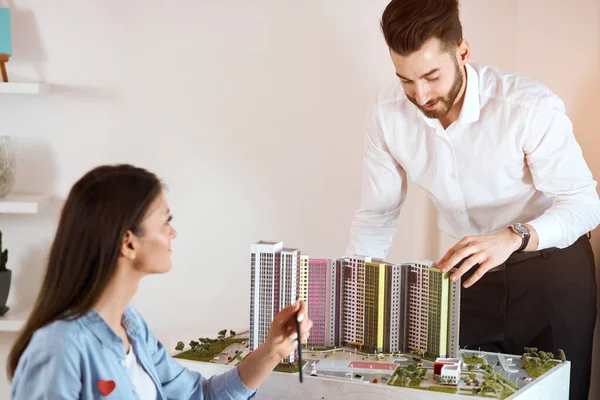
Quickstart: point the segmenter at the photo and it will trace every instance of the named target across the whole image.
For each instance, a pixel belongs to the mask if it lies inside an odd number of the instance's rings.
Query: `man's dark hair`
[[[462,38],[462,27],[459,17],[458,0],[392,0],[387,6],[383,13],[381,21],[381,28],[387,44],[391,50],[400,55],[408,55],[420,49],[425,42],[432,38],[440,39],[444,52],[454,49]]]

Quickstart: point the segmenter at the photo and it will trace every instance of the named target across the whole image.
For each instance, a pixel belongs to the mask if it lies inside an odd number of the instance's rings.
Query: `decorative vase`
[[[0,198],[6,196],[11,190],[13,186],[15,178],[15,161],[11,138],[7,136],[0,136]]]

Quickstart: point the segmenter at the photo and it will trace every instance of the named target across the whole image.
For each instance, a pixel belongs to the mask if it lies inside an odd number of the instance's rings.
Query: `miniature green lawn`
[[[515,390],[519,390],[518,386],[501,375],[501,374],[494,372],[494,376],[501,380],[504,384],[509,386]]]
[[[249,339],[226,338],[222,341],[219,341],[211,344],[207,350],[201,348],[197,348],[193,350],[189,350],[185,351],[173,356],[175,358],[185,359],[189,360],[209,362],[218,354],[232,344],[244,342]]]
[[[542,375],[552,368],[556,365],[560,363],[559,361],[551,360],[544,361],[541,365],[534,365],[531,359],[524,357],[522,360],[525,367],[527,371],[531,377],[536,378]]]
[[[469,364],[482,364],[482,365],[486,364],[486,362],[484,358],[476,357],[469,357],[465,355],[462,356],[464,363]]]

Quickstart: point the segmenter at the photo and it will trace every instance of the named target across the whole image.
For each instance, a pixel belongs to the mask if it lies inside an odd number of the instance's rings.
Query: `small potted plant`
[[[10,289],[11,279],[11,270],[7,269],[6,267],[8,260],[8,250],[2,248],[2,233],[0,230],[0,316],[5,314],[9,309],[6,305]]]

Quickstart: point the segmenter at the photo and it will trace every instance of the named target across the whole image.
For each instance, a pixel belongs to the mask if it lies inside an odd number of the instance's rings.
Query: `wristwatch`
[[[529,241],[531,235],[529,230],[526,225],[525,225],[521,223],[516,223],[510,226],[510,228],[517,234],[522,237],[522,243],[520,247],[515,252],[519,252],[526,248],[527,245]]]

